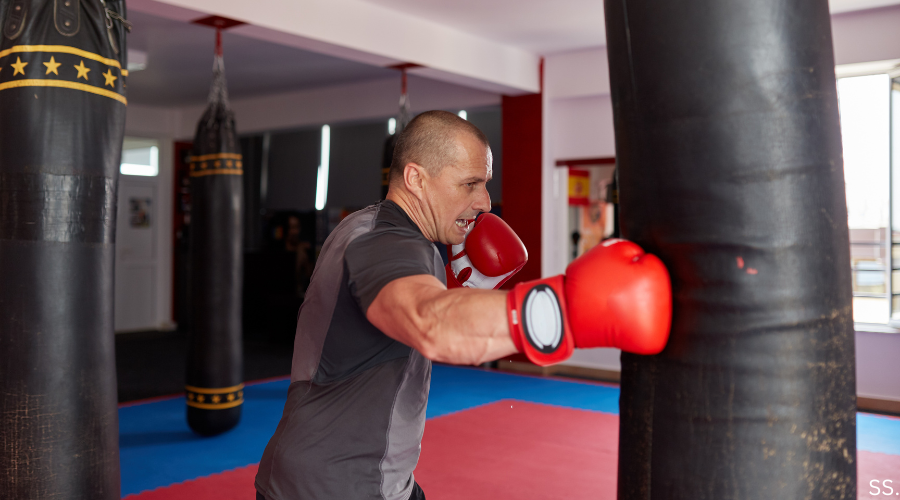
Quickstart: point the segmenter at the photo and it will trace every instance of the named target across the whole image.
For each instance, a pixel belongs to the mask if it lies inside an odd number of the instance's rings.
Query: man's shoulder
[[[352,230],[361,227],[363,227],[371,229],[379,210],[378,204],[375,205],[371,205],[351,213],[342,219],[335,228],[335,232],[348,229]]]
[[[363,209],[367,212],[353,219],[344,230],[348,235],[348,240],[344,249],[344,262],[351,270],[360,271],[370,266],[390,263],[407,262],[403,267],[417,262],[424,268],[431,269],[437,249],[394,203],[390,202],[383,202]],[[348,216],[346,220],[363,210]]]
[[[424,252],[429,255],[434,251],[434,245],[419,232],[410,228],[386,225],[376,225],[372,230],[358,236],[347,246],[347,252],[368,252],[372,251],[393,252],[399,252],[403,250],[411,250]]]
[[[321,253],[323,256],[328,255],[341,255],[347,247],[347,245],[359,236],[368,232],[373,228],[374,221],[377,214],[377,205],[373,205],[351,213],[338,223],[338,225],[329,234],[324,243]]]

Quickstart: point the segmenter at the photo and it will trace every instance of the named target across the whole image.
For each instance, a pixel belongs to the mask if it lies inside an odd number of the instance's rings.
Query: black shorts
[[[424,492],[417,482],[415,482],[409,500],[425,500],[425,496]]]
[[[409,499],[410,500],[425,500],[425,496],[423,491],[421,487],[415,482]],[[256,494],[256,500],[266,500],[264,496],[258,492]]]

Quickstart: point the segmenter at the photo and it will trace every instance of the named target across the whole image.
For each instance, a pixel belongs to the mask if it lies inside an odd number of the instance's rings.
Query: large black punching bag
[[[662,258],[673,278],[674,316],[670,341],[661,355],[649,357],[623,354],[618,486],[619,500],[740,500],[856,499],[855,373],[848,228],[829,11],[827,0],[696,0],[689,2],[606,0],[605,8],[616,143],[622,235]]]
[[[120,1],[78,0],[0,0],[0,499],[119,499],[120,491],[116,382],[114,356],[113,303],[116,192],[126,112],[124,3]]]
[[[401,92],[398,115],[395,119],[395,127],[393,132],[386,138],[383,153],[381,169],[381,200],[385,199],[389,188],[389,172],[397,139],[410,120],[409,101],[407,91],[407,68],[413,65],[400,65],[401,75]]]
[[[192,430],[202,435],[214,435],[231,429],[239,422],[243,402],[241,324],[243,188],[242,179],[242,160],[236,135],[234,116],[228,102],[221,47],[221,35],[217,29],[217,45],[214,63],[214,80],[210,91],[208,107],[198,124],[190,166],[191,188],[191,226],[190,241],[192,326],[190,336],[186,378],[187,420]]]

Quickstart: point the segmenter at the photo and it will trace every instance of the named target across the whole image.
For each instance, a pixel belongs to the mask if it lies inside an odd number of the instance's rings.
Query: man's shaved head
[[[482,143],[490,156],[490,147],[486,136],[475,126],[469,122],[450,112],[436,110],[423,113],[414,118],[399,135],[395,146],[389,173],[391,183],[401,179],[406,165],[412,163],[420,165],[433,177],[438,177],[444,166],[455,162],[460,155],[464,153],[456,139],[459,134],[469,134]]]

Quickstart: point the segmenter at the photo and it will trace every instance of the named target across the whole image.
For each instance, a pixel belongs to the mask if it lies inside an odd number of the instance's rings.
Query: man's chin
[[[440,241],[448,246],[453,245],[458,245],[462,244],[465,240],[465,235],[451,234],[453,235],[448,236],[443,239],[447,241]]]

